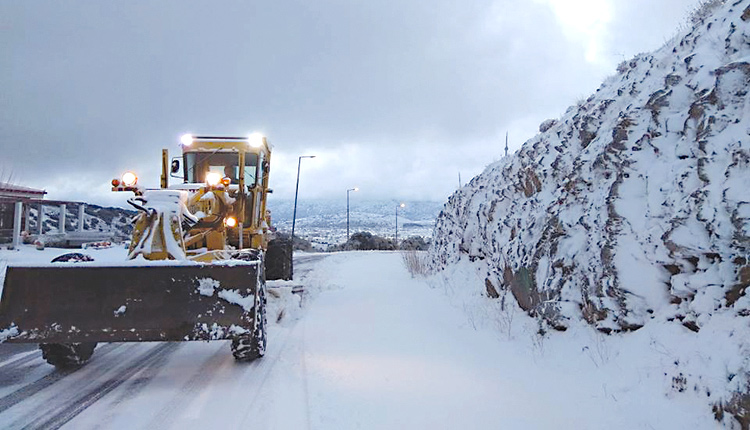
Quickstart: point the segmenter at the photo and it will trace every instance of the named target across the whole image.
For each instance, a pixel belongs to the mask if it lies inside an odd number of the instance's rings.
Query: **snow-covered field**
[[[138,429],[151,428],[378,429],[382,428],[635,429],[718,428],[709,409],[691,386],[680,387],[680,375],[672,373],[674,359],[688,359],[721,368],[729,363],[703,363],[677,327],[652,325],[626,337],[604,336],[582,324],[550,338],[536,335],[536,322],[517,309],[498,312],[497,302],[465,294],[457,285],[472,281],[473,271],[467,267],[430,279],[413,279],[404,267],[399,253],[377,252],[296,255],[297,281],[277,284],[269,304],[269,349],[265,358],[249,364],[235,363],[227,341],[208,342],[117,344],[100,344],[88,365],[74,372],[60,372],[45,363],[37,350],[17,345],[0,345],[0,428]],[[0,250],[0,259],[9,262],[48,261],[62,251],[24,248],[17,252]],[[99,261],[124,259],[124,249],[89,251]],[[304,284],[306,291],[302,300],[291,294],[291,284]]]

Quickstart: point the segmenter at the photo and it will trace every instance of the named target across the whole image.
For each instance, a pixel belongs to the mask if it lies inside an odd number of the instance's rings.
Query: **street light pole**
[[[315,158],[315,155],[305,155],[303,156],[299,156],[298,163],[298,169],[296,182],[295,197],[293,215],[293,223],[291,236],[292,252],[293,254],[295,232],[296,220],[297,203],[298,197],[299,181],[301,164],[301,160],[304,158]],[[291,262],[290,260],[290,264],[293,272],[293,257]]]
[[[395,246],[397,250],[399,248],[398,243],[398,212],[399,208],[404,208],[405,204],[404,203],[400,203],[400,204],[396,206],[396,220],[395,239]]]
[[[358,192],[358,188],[356,187],[352,189],[347,189],[347,236],[347,241],[348,241],[350,236],[349,231],[349,193],[352,191]]]

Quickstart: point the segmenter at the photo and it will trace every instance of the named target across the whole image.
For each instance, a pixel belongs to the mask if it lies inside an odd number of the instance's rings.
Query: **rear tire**
[[[61,369],[67,369],[79,367],[89,360],[92,355],[97,344],[96,342],[87,342],[83,343],[65,343],[61,344],[55,343],[40,344],[39,347],[42,352],[43,358],[50,364]]]
[[[231,348],[233,355],[237,361],[251,361],[259,358],[265,355],[267,343],[267,336],[266,329],[267,325],[266,312],[266,292],[265,281],[262,281],[258,288],[258,294],[256,295],[253,332],[249,334],[238,335],[232,339]]]
[[[277,238],[269,242],[265,256],[266,280],[292,280],[293,276],[293,263],[292,259],[293,251],[293,244],[290,238]]]

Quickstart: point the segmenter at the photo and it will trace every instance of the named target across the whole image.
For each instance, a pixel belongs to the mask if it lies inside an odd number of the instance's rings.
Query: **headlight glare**
[[[212,186],[216,186],[221,182],[222,176],[222,175],[216,172],[208,172],[205,178],[207,185]]]
[[[133,172],[127,171],[129,172],[125,172],[122,176],[122,184],[128,187],[130,187],[134,186],[137,182],[137,177]]]

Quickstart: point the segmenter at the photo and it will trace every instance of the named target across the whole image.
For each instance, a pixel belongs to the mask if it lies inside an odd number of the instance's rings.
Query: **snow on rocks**
[[[429,260],[432,271],[439,271],[463,261],[470,261],[482,275],[476,288],[493,297],[509,291],[523,310],[539,319],[543,325],[563,331],[582,320],[603,332],[633,331],[655,321],[678,325],[697,333],[719,321],[738,335],[716,350],[718,354],[737,355],[750,346],[750,298],[745,292],[750,283],[750,100],[747,89],[750,84],[750,0],[726,2],[715,1],[694,20],[695,25],[654,53],[639,55],[618,67],[618,74],[606,80],[592,97],[570,108],[557,122],[545,121],[540,134],[525,143],[517,153],[488,166],[485,171],[451,196],[437,222]],[[736,390],[748,392],[750,365],[745,361],[737,369],[742,375]]]

